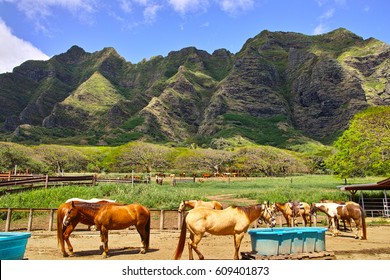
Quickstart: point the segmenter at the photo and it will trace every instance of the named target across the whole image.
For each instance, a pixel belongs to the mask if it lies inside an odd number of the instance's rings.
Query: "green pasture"
[[[151,209],[164,209],[168,210],[177,209],[181,200],[195,199],[210,200],[217,199],[226,205],[237,204],[245,205],[249,199],[261,203],[265,200],[272,202],[285,202],[289,200],[296,200],[308,202],[317,202],[322,199],[349,200],[349,193],[341,191],[336,186],[344,184],[344,181],[335,177],[326,175],[304,175],[306,176],[250,178],[212,179],[207,179],[203,182],[178,182],[176,186],[172,186],[171,182],[167,179],[161,186],[153,182],[149,184],[122,184],[100,183],[96,186],[65,186],[34,190],[21,193],[4,195],[0,197],[0,208],[56,208],[67,199],[76,197],[84,199],[99,198],[110,198],[122,203],[140,203]],[[383,179],[379,177],[349,179],[348,184],[355,184],[373,182],[377,182]]]

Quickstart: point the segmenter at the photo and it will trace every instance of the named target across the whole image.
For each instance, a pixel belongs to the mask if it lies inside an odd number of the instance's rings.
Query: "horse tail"
[[[178,244],[175,252],[174,257],[175,260],[179,260],[181,258],[182,252],[183,252],[186,238],[187,227],[186,222],[186,218],[188,214],[189,213],[186,213],[183,219],[180,236]]]
[[[63,231],[65,230],[63,227],[63,214],[61,210],[62,207],[60,206],[57,211],[57,244],[61,246],[61,249],[64,245]]]
[[[145,245],[145,249],[147,250],[149,249],[150,237],[150,226],[151,220],[150,213],[148,219],[148,220],[145,226],[145,241],[144,239]]]
[[[362,235],[363,235],[362,237],[365,241],[367,238],[367,233],[366,226],[365,217],[365,213],[362,207],[360,206],[361,215],[362,223]]]

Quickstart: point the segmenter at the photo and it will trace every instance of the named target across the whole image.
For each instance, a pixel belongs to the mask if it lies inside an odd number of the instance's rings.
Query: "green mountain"
[[[373,38],[365,40],[345,29],[338,29],[326,34],[313,36],[289,32],[276,32],[264,31],[247,41],[239,52],[234,54],[224,49],[216,50],[211,54],[193,47],[171,52],[165,57],[159,56],[134,64],[128,62],[111,47],[90,54],[75,45],[65,53],[53,57],[47,61],[28,61],[17,67],[12,72],[0,75],[0,124],[2,139],[28,143],[58,143],[115,145],[134,140],[181,143],[210,143],[213,139],[243,137],[254,143],[285,147],[313,139],[325,142],[331,140],[344,131],[355,114],[370,106],[386,106],[390,104],[390,46]]]

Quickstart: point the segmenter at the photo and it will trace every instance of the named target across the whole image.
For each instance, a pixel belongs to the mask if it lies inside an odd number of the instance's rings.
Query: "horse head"
[[[178,211],[180,213],[184,211],[186,206],[186,204],[184,200],[182,201],[181,202],[179,206]]]
[[[316,215],[317,213],[317,208],[316,203],[312,203],[310,206],[310,215]]]
[[[275,214],[275,212],[272,207],[270,207],[268,202],[267,202],[263,204],[262,205],[263,210],[261,216],[259,217],[258,222],[260,224],[262,224],[263,221],[267,223],[268,223],[269,227],[275,227],[276,223]]]
[[[63,219],[63,224],[65,227],[69,225],[74,218],[78,217],[78,212],[76,208],[75,209],[74,201],[71,201],[71,203],[67,210],[65,215]]]

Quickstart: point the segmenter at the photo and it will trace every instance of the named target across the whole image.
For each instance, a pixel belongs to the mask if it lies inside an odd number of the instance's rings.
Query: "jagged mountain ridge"
[[[276,32],[264,31],[247,41],[239,52],[235,54],[223,49],[217,50],[211,54],[193,47],[171,52],[165,57],[159,56],[134,64],[126,61],[111,47],[90,54],[75,45],[65,53],[55,56],[47,61],[28,61],[15,68],[13,72],[0,75],[0,115],[0,122],[5,132],[14,132],[17,141],[29,140],[39,142],[60,139],[68,143],[107,144],[122,143],[137,139],[155,141],[177,142],[190,141],[199,137],[208,138],[229,137],[240,135],[260,144],[280,145],[283,141],[294,141],[303,137],[321,139],[346,129],[349,121],[355,114],[370,106],[390,105],[390,46],[373,38],[365,40],[345,29],[338,29],[327,34],[312,36],[289,32]]]

